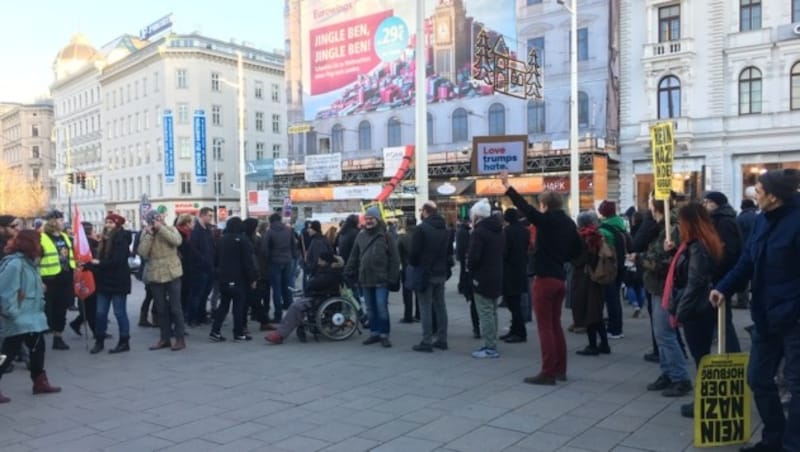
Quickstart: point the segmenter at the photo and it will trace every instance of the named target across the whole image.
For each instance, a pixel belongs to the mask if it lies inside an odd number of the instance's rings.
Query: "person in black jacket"
[[[629,258],[646,251],[650,243],[657,238],[659,231],[659,224],[654,218],[650,210],[642,210],[642,221],[638,227],[635,234],[632,234],[632,252]],[[651,333],[652,351],[645,354],[644,359],[645,361],[658,363],[660,359],[658,346],[653,327],[653,310],[652,299],[649,293],[645,292],[646,300],[646,306],[651,329]]]
[[[335,246],[335,251],[346,263],[348,259],[356,238],[359,232],[359,219],[357,215],[353,214],[348,216],[338,234]]]
[[[458,227],[455,240],[456,244],[456,259],[458,260],[460,268],[458,286],[458,292],[464,296],[469,307],[473,331],[473,336],[476,340],[481,338],[478,314],[475,305],[472,283],[469,277],[467,266],[467,260],[471,231],[470,223],[468,218],[464,218],[462,222]]]
[[[97,256],[86,266],[91,269],[95,275],[97,299],[95,327],[95,344],[89,353],[96,354],[103,350],[108,320],[109,307],[113,306],[114,314],[116,318],[120,334],[117,346],[108,353],[115,353],[126,352],[130,350],[129,343],[130,332],[126,306],[127,295],[131,292],[131,280],[128,259],[130,253],[131,237],[130,232],[122,229],[125,219],[121,215],[111,213],[105,218],[106,228],[98,249]]]
[[[738,225],[742,236],[742,240],[743,248],[748,243],[755,225],[758,214],[758,210],[755,202],[751,199],[744,199],[740,205],[740,212],[736,219]],[[749,293],[749,288],[736,294],[735,301],[731,303],[731,307],[743,309],[747,309],[750,300]]]
[[[733,207],[729,205],[727,198],[722,192],[707,192],[703,200],[703,205],[710,215],[717,233],[723,243],[724,251],[722,261],[715,268],[712,278],[714,284],[718,283],[736,264],[742,252],[743,246],[741,232],[736,220],[736,214]],[[732,307],[731,303],[726,303],[724,307],[726,311],[726,353],[739,353],[741,349],[733,322]]]
[[[417,221],[415,217],[409,216],[406,220],[406,225],[405,232],[398,237],[398,248],[401,264],[401,273],[402,295],[404,307],[404,315],[400,322],[403,323],[412,323],[420,320],[419,296],[414,294],[414,290],[409,287],[406,277],[412,245],[412,241],[417,227]]]
[[[306,242],[306,252],[304,264],[304,269],[309,278],[313,276],[318,267],[320,258],[324,253],[333,252],[329,243],[322,234],[321,223],[318,221],[311,221],[307,233],[309,237]]]
[[[246,306],[246,296],[248,288],[256,288],[258,273],[253,257],[254,251],[250,242],[243,232],[243,223],[240,217],[232,217],[227,220],[225,229],[218,245],[217,256],[218,262],[225,264],[219,266],[220,304],[213,314],[212,328],[209,337],[211,341],[220,342],[226,339],[221,335],[220,329],[233,302],[233,333],[235,341],[248,341],[253,338],[245,333],[246,320],[245,316]]]
[[[502,229],[502,224],[498,217],[491,214],[491,206],[486,198],[480,200],[471,208],[470,213],[475,229],[471,235],[467,261],[468,272],[473,285],[475,303],[479,318],[481,332],[485,343],[482,348],[472,353],[473,357],[478,359],[491,358],[496,358],[500,356],[496,348],[497,300],[502,294],[504,239]]]
[[[261,246],[267,265],[270,269],[270,283],[272,291],[275,322],[279,323],[282,318],[282,312],[292,304],[292,293],[289,287],[293,285],[294,268],[293,263],[295,258],[296,248],[293,231],[282,222],[281,214],[275,213],[270,216],[270,227],[262,240]]]
[[[561,324],[561,306],[564,300],[566,290],[565,283],[566,274],[564,264],[579,255],[581,248],[581,242],[575,222],[564,212],[562,198],[555,192],[545,192],[538,196],[539,206],[538,210],[528,203],[509,185],[508,174],[504,172],[501,176],[501,181],[506,189],[506,193],[515,205],[537,229],[537,244],[534,260],[535,277],[532,290],[542,356],[542,369],[538,375],[523,379],[527,384],[554,385],[556,381],[566,379],[567,358],[566,351],[566,342]]]
[[[521,294],[527,293],[527,276],[526,272],[527,256],[530,234],[527,228],[519,219],[519,211],[514,208],[508,208],[503,215],[507,224],[504,230],[505,240],[503,284],[503,299],[511,314],[511,326],[507,334],[499,338],[507,343],[518,343],[527,341],[527,335],[523,313]]]
[[[416,269],[405,277],[415,279],[414,275],[419,275],[418,281],[413,281],[413,285],[419,300],[423,335],[421,343],[412,347],[414,351],[433,352],[433,346],[442,350],[447,350],[447,312],[444,297],[444,286],[451,273],[453,257],[453,248],[444,218],[439,214],[436,204],[432,201],[426,201],[421,210],[422,222],[412,236],[411,247],[408,264]],[[433,342],[433,332],[436,332],[437,340]]]

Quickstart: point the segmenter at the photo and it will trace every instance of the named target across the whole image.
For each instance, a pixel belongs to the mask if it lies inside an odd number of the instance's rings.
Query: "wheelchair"
[[[332,341],[342,341],[348,339],[356,333],[362,334],[361,327],[363,320],[363,310],[360,303],[349,288],[343,286],[338,294],[332,294],[327,297],[319,297],[320,301],[314,303],[314,307],[306,311],[305,322],[297,328],[297,335],[302,342],[306,342],[306,333],[311,334],[315,341],[319,341],[320,335]]]

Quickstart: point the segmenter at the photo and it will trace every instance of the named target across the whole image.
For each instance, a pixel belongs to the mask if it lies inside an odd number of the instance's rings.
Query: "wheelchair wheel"
[[[325,337],[331,340],[336,341],[346,340],[354,334],[358,327],[358,307],[351,301],[342,297],[334,297],[326,300],[321,304],[317,310],[316,319],[316,326],[318,331]]]

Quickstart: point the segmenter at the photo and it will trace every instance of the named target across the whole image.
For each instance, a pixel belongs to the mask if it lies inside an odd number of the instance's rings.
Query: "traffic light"
[[[79,172],[78,174],[77,172],[78,183],[80,184],[81,188],[85,189],[86,187],[86,173],[84,172]]]
[[[67,182],[70,184],[74,184],[75,180],[75,173],[68,173],[67,176]]]

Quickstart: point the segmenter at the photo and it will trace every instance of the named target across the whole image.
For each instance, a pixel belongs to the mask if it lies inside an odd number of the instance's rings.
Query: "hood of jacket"
[[[483,228],[487,229],[492,232],[497,233],[502,232],[503,225],[499,218],[494,215],[488,217],[480,220],[475,226],[476,229]]]
[[[722,218],[727,217],[735,220],[736,216],[736,213],[732,206],[728,204],[719,207],[713,212],[709,215],[715,220],[715,222]]]
[[[433,228],[442,230],[446,229],[446,223],[443,217],[439,213],[435,213],[424,219],[423,222],[433,227]]]
[[[627,231],[627,226],[624,219],[618,215],[614,215],[614,216],[607,218],[602,221],[602,224],[607,224],[615,227],[622,231]]]

